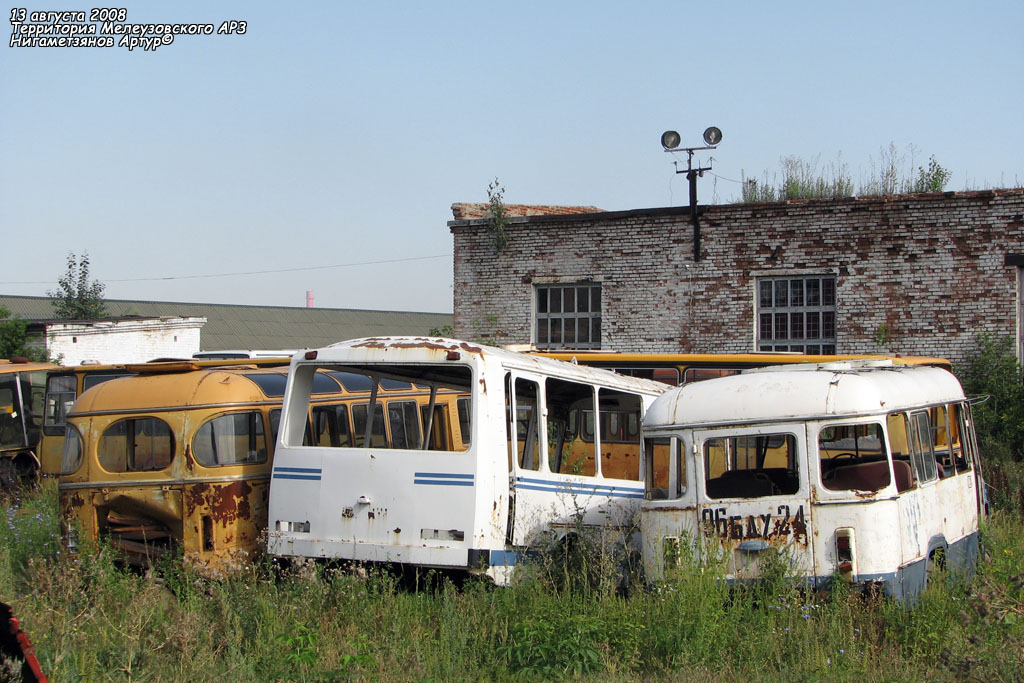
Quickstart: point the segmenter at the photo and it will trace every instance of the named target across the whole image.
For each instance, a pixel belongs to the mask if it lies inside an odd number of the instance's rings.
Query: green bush
[[[1024,514],[1024,386],[1022,369],[1014,353],[1013,338],[979,335],[977,349],[969,356],[966,365],[958,371],[966,393],[973,397],[988,397],[980,402],[973,402],[972,409],[982,458],[983,472],[988,488],[990,503],[994,508]]]

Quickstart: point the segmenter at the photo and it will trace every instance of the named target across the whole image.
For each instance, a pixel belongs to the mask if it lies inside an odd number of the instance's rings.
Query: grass
[[[0,597],[11,604],[32,639],[44,670],[53,681],[107,681],[238,680],[249,681],[593,679],[740,680],[1019,680],[1024,667],[1024,540],[1019,513],[994,514],[983,528],[983,557],[976,579],[969,584],[934,582],[915,609],[838,591],[823,595],[802,593],[781,576],[747,591],[729,591],[709,573],[685,571],[653,589],[620,594],[607,582],[557,583],[544,571],[531,572],[519,585],[500,590],[472,580],[457,588],[444,578],[423,582],[431,588],[411,591],[394,575],[373,570],[349,572],[301,563],[279,572],[263,560],[243,574],[222,582],[205,581],[172,561],[145,575],[119,569],[104,548],[87,547],[69,558],[57,543],[56,488],[51,484],[8,502],[6,524],[0,525]]]

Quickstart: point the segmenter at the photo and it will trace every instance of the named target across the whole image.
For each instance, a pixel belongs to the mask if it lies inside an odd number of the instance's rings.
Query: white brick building
[[[29,327],[29,334],[41,341],[37,345],[44,344],[50,358],[60,359],[64,365],[78,365],[84,362],[110,364],[145,362],[157,358],[189,358],[200,349],[200,332],[207,319],[200,317],[162,317],[154,318],[110,319],[88,322],[56,322],[34,323]]]

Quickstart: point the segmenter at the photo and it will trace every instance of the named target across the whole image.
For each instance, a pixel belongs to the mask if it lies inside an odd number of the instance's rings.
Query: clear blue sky
[[[1024,186],[1024,2],[596,2],[310,2],[301,4],[234,2],[125,3],[128,23],[214,23],[232,19],[247,21],[246,35],[181,36],[154,52],[117,48],[0,48],[0,220],[1,294],[43,295],[56,284],[68,252],[90,252],[93,276],[106,283],[109,298],[303,306],[305,290],[314,290],[316,306],[449,312],[452,304],[451,202],[485,201],[488,182],[499,177],[508,203],[593,205],[614,210],[686,204],[686,184],[658,143],[662,131],[675,128],[693,146],[706,126],[717,125],[725,135],[714,155],[714,175],[700,180],[700,201],[734,202],[740,177],[778,173],[782,156],[846,164],[856,180],[870,175],[891,143],[920,166],[932,155],[953,172],[950,190]],[[187,277],[276,270],[285,272],[219,277]],[[58,6],[31,2],[29,12]],[[403,259],[397,263],[324,268]]]

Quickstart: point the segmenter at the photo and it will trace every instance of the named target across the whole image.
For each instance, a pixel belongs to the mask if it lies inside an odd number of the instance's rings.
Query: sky
[[[934,157],[952,173],[948,191],[1024,186],[1024,4],[1020,0],[965,2],[583,2],[394,2],[122,2],[126,23],[213,24],[213,35],[179,35],[156,49],[113,47],[10,47],[0,49],[0,294],[45,296],[64,272],[68,254],[89,253],[91,276],[105,284],[108,298],[304,307],[309,290],[317,307],[440,312],[452,311],[452,202],[486,202],[488,184],[498,178],[506,203],[584,205],[615,211],[687,204],[686,176],[674,173],[673,160],[685,168],[686,154],[665,154],[659,142],[663,130],[677,130],[684,146],[700,146],[702,131],[716,125],[724,135],[717,149],[694,157],[714,169],[698,182],[700,203],[738,202],[742,177],[775,180],[785,157],[797,157],[821,169],[844,164],[856,184],[873,177],[891,147],[910,173]],[[24,4],[26,12],[75,9],[90,18],[91,6]],[[223,21],[245,22],[244,33],[218,34]]]

